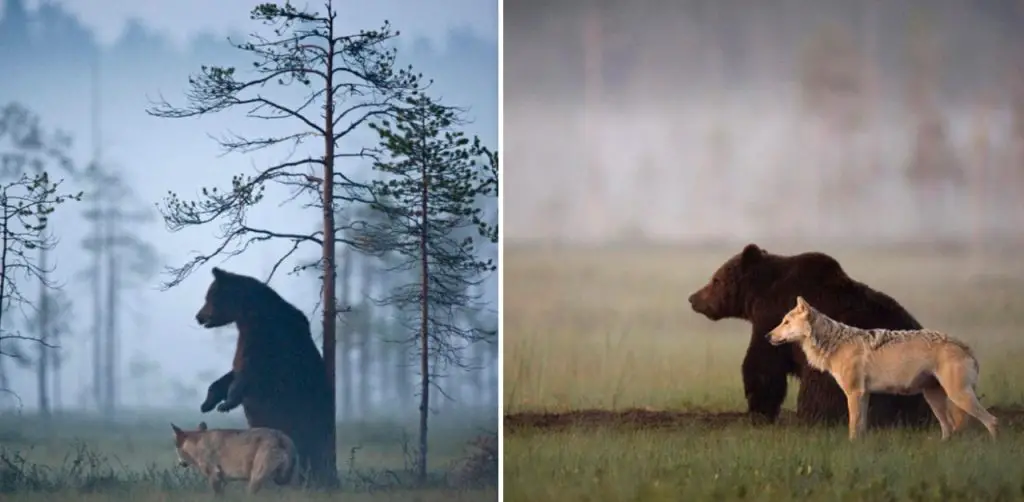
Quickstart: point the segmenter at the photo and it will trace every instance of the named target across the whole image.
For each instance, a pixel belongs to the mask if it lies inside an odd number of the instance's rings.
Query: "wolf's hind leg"
[[[947,405],[947,410],[950,423],[952,427],[952,431],[956,432],[962,429],[966,422],[967,413],[962,409],[954,404],[948,397],[946,397]]]
[[[945,391],[938,385],[927,387],[922,391],[924,398],[939,422],[941,431],[941,440],[945,441],[955,429],[950,416],[952,409],[959,409],[955,405],[948,401]]]
[[[950,399],[954,404],[962,409],[967,413],[981,421],[984,425],[993,439],[997,438],[998,419],[987,411],[981,404],[976,395],[971,387],[965,387],[951,392],[947,390]]]
[[[254,455],[248,486],[248,493],[253,494],[259,492],[262,488],[264,483],[278,471],[281,462],[279,456],[266,449],[261,449]]]

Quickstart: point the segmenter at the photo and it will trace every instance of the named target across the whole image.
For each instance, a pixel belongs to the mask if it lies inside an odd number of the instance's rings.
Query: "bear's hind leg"
[[[872,394],[870,398],[870,405],[868,419],[869,427],[887,428],[892,427],[934,427],[937,421],[931,409],[922,395],[906,395]]]

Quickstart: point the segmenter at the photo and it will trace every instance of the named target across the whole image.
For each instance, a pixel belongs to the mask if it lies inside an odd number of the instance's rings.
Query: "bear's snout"
[[[688,297],[688,300],[691,305],[691,306],[695,306],[697,304],[699,291],[692,294]]]

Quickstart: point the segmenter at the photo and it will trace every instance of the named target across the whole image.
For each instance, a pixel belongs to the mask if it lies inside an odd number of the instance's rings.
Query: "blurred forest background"
[[[63,131],[69,140],[59,146],[62,163],[46,157],[40,165],[54,180],[65,179],[61,190],[86,193],[81,202],[62,206],[52,216],[49,230],[55,246],[31,252],[29,258],[44,265],[55,288],[39,288],[34,278],[16,278],[27,299],[26,307],[5,312],[0,339],[0,412],[36,411],[44,415],[71,412],[95,413],[110,419],[150,409],[198,412],[208,384],[229,368],[236,334],[234,327],[214,333],[197,326],[193,317],[212,278],[206,269],[175,290],[158,291],[165,265],[179,266],[194,249],[211,249],[216,228],[189,235],[170,236],[153,204],[175,190],[190,198],[203,186],[228,183],[232,174],[248,171],[263,158],[225,156],[212,138],[245,124],[244,119],[171,122],[147,116],[145,111],[159,96],[180,103],[190,76],[204,65],[252,64],[243,53],[232,47],[224,34],[200,34],[183,41],[131,21],[114,42],[103,41],[60,3],[0,0],[0,153],[5,157],[0,183],[18,178],[20,167],[6,161],[40,149],[29,137]],[[411,271],[393,270],[393,262],[338,247],[338,303],[351,308],[338,323],[338,408],[340,421],[410,420],[417,416],[415,346],[397,341],[408,339],[408,316],[373,301],[409,279]],[[497,67],[495,42],[469,29],[449,27],[439,42],[414,33],[397,39],[399,61],[436,80],[433,90],[454,105],[467,107],[473,122],[464,128],[471,135],[480,134],[491,147],[497,144]],[[497,406],[497,345],[485,341],[465,347],[466,365],[437,369],[446,396],[432,400],[432,410],[456,418],[472,416],[494,417]],[[294,263],[286,263],[270,285],[308,315],[319,346],[322,315],[313,312],[322,283],[315,271],[286,276]],[[281,242],[216,265],[265,280],[277,258],[291,246]],[[489,306],[455,322],[494,331],[497,324],[497,276],[476,287]],[[322,215],[297,211],[295,205],[270,207],[264,219],[283,228],[315,229]],[[360,206],[339,208],[338,221],[376,217]],[[237,18],[247,22],[252,4],[231,6]],[[345,164],[350,176],[366,175],[369,166]],[[489,218],[497,219],[497,200],[482,201]],[[482,253],[496,259],[498,247],[481,241]],[[380,27],[383,17],[366,26],[346,27],[355,31]],[[244,40],[244,34],[234,33],[232,41]],[[367,145],[377,137],[364,134]],[[31,131],[19,137],[14,129]]]
[[[873,245],[909,243],[944,244],[985,252],[1017,243],[1024,210],[1024,0],[726,0],[543,2],[535,0],[508,0],[504,22],[504,153],[513,169],[505,175],[505,242],[609,243],[614,242],[739,243],[753,240]]]

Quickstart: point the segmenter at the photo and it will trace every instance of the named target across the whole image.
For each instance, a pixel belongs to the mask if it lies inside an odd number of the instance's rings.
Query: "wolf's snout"
[[[203,311],[201,311],[196,314],[195,318],[198,324],[202,325],[206,324],[207,318],[208,317],[204,315]]]

